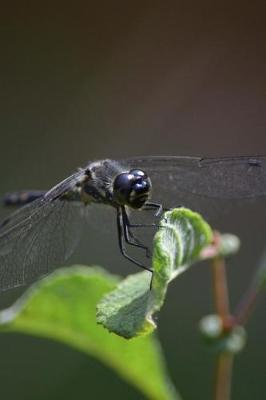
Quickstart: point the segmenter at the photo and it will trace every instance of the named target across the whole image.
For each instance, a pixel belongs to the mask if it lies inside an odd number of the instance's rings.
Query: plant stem
[[[214,297],[216,312],[221,318],[223,325],[223,330],[227,331],[231,329],[233,325],[233,319],[230,313],[229,304],[229,299],[225,264],[224,257],[218,256],[213,258],[212,263],[213,282],[214,292]],[[232,368],[234,356],[228,352],[222,351],[218,354],[217,360],[214,393],[214,400],[229,400],[231,391],[231,382]]]
[[[239,303],[236,309],[235,316],[235,320],[238,325],[244,326],[247,322],[251,315],[260,294],[265,287],[266,279],[266,253],[263,254],[256,273],[248,289]]]
[[[235,318],[236,324],[244,326],[247,322],[251,314],[255,307],[255,304],[258,298],[258,296],[260,292],[260,285],[258,281],[257,276],[255,276],[255,277],[251,283],[249,288],[241,300],[239,304],[236,309],[235,316]]]
[[[229,400],[231,395],[231,389],[232,369],[234,356],[232,354],[225,352],[221,352],[218,356],[216,368],[216,374],[215,387],[214,400]]]
[[[218,256],[213,258],[212,267],[213,276],[214,298],[216,313],[219,315],[223,322],[224,328],[226,329],[229,322],[231,320],[229,308],[229,300],[227,282],[225,263],[223,257]]]

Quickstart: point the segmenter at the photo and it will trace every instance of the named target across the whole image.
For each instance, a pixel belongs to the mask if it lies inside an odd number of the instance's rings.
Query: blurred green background
[[[219,3],[194,1],[188,2],[76,2],[71,5],[55,3],[13,2],[9,5],[1,5],[0,24],[0,138],[0,194],[17,189],[50,187],[90,160],[155,154],[212,156],[246,154],[265,154],[266,99],[265,6],[264,1]],[[0,384],[2,399],[34,399],[113,398],[142,399],[141,395],[96,361],[60,344],[24,336],[1,334],[0,339]],[[208,399],[211,395],[214,359],[201,343],[197,330],[198,319],[212,310],[211,276],[208,266],[203,264],[194,267],[171,285],[166,303],[159,317],[159,333],[171,377],[185,399]],[[228,204],[219,203],[218,212],[205,198],[205,204],[199,207],[216,227],[239,234],[243,241],[242,252],[229,262],[229,277],[233,306],[249,282],[263,248],[266,230],[265,201]],[[263,298],[248,327],[249,340],[245,351],[237,358],[233,376],[233,399],[263,399],[266,394],[265,346],[266,328],[264,317],[266,302]],[[124,275],[136,269],[119,256],[115,237],[97,227],[87,226],[87,234],[73,261],[100,264]],[[25,289],[21,288],[0,295],[1,308],[11,304]],[[97,225],[98,217],[92,216],[93,226]],[[96,245],[87,244],[93,235]]]

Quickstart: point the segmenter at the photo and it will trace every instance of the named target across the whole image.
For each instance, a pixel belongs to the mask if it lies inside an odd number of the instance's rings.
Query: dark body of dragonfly
[[[158,156],[130,159],[122,161],[105,160],[92,162],[47,191],[26,191],[7,194],[4,198],[4,204],[22,206],[0,224],[0,290],[14,287],[31,282],[63,263],[72,253],[78,243],[80,227],[85,217],[84,210],[90,203],[98,203],[111,206],[116,210],[119,245],[122,254],[128,259],[144,269],[150,270],[150,268],[127,254],[126,245],[143,248],[149,257],[149,249],[133,234],[132,228],[140,226],[131,224],[129,216],[129,210],[154,210],[154,214],[158,216],[164,208],[178,204],[178,196],[180,192],[214,198],[226,198],[233,199],[266,196],[266,156],[248,157],[207,158],[189,157],[162,157]],[[171,204],[164,204],[164,193],[175,203]],[[151,197],[153,192],[161,193],[162,201]]]

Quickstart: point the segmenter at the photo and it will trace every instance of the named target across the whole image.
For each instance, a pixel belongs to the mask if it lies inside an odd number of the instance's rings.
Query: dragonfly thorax
[[[140,209],[146,202],[150,196],[152,187],[150,178],[148,176],[144,171],[137,169],[133,169],[128,172],[120,173],[115,179],[113,183],[113,201],[121,205],[126,205],[132,208],[136,209]]]

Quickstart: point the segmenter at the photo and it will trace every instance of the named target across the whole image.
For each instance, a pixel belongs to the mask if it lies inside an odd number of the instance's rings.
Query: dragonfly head
[[[138,169],[133,169],[128,172],[122,173],[117,176],[114,181],[113,186],[113,197],[116,202],[121,205],[126,205],[132,208],[137,209],[141,208],[149,198],[151,191],[151,181],[147,174],[143,171]]]

